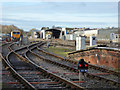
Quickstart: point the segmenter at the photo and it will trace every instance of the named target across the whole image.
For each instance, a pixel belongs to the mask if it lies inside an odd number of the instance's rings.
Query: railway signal
[[[85,62],[84,59],[80,59],[78,63],[78,68],[80,72],[87,72],[88,68],[88,63]]]
[[[88,63],[85,62],[84,59],[80,59],[78,63],[79,75],[79,80],[80,82],[83,78],[83,75],[85,78],[84,73],[86,73],[88,69]]]

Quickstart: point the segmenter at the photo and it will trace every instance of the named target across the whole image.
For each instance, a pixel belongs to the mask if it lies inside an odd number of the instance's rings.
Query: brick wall
[[[83,50],[71,53],[67,56],[69,59],[79,60],[80,58],[84,58],[86,62],[90,62],[91,64],[102,65],[109,67],[116,68],[120,67],[120,57],[119,59],[120,55],[120,50],[105,49],[101,49],[95,48],[93,49]]]

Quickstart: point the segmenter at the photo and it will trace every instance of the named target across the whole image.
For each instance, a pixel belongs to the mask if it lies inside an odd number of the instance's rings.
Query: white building
[[[118,43],[119,42],[120,44],[120,34],[114,34],[114,37],[112,41],[116,43]]]
[[[31,36],[32,34],[32,37],[33,39],[40,38],[40,31],[38,30],[33,30]]]
[[[110,34],[113,33],[117,33],[118,32],[118,28],[109,28],[105,29],[95,29],[91,30],[90,28],[90,30],[78,31],[80,32],[79,35],[81,32],[81,35],[85,35],[88,39],[90,36],[96,36],[97,38],[97,40],[110,40]],[[78,34],[77,32],[76,34]]]
[[[89,29],[91,30],[86,30],[84,31],[84,35],[88,37],[93,36],[91,35],[97,36],[99,31],[98,29],[94,30],[93,30]]]
[[[101,40],[99,39],[103,40],[105,39],[108,40],[106,39],[110,40],[110,34],[113,33],[117,33],[118,32],[118,28],[110,28],[106,29],[99,29],[97,37],[97,39]]]
[[[45,39],[46,38],[45,31],[46,30],[41,30],[40,35],[41,38]]]

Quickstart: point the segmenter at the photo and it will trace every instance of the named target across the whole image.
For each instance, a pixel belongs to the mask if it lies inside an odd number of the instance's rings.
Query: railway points
[[[48,2],[48,0],[41,0],[41,2],[36,2],[36,0],[29,0],[35,3],[23,3],[25,2],[18,3],[10,2],[12,3],[6,2],[2,3],[3,8],[1,8],[3,12],[2,20],[0,26],[0,68],[0,89],[5,90],[12,90],[16,89],[25,90],[23,89],[30,90],[40,90],[38,89],[55,90],[61,89],[69,90],[73,89],[78,90],[99,90],[97,89],[119,90],[120,88],[120,38],[119,19],[117,19],[119,15],[118,11],[120,11],[119,7],[120,3],[116,2],[112,3],[107,0],[108,2],[81,2],[73,0],[73,2],[68,2],[68,0],[64,2],[57,2],[57,0],[51,0],[55,3]]]
[[[117,82],[117,74],[113,75],[114,72],[109,73],[111,72],[108,70],[109,72],[103,71],[102,68],[98,67],[97,66],[95,70],[95,66],[90,65],[91,68],[86,75],[86,77],[81,81],[79,81],[78,74],[79,74],[77,68],[77,62],[75,61],[69,60],[65,58],[52,54],[42,49],[42,45],[43,45],[47,42],[39,42],[32,44],[22,47],[19,46],[14,43],[13,44],[9,43],[4,44],[3,47],[8,47],[2,53],[3,57],[2,58],[4,61],[7,60],[6,64],[11,63],[11,66],[14,67],[14,68],[20,76],[19,76],[16,78],[21,80],[20,81],[18,80],[17,82],[11,81],[8,82],[8,85],[17,86],[23,88],[31,88],[35,89],[42,88],[75,88],[75,87],[83,89],[88,88],[95,88],[99,86],[99,88],[102,87],[103,83],[105,86],[103,87],[107,88],[107,87],[111,88],[115,88],[119,87],[120,83],[120,82]],[[12,75],[12,73],[8,72],[6,73],[2,73],[2,75]],[[48,79],[49,75],[50,74],[53,74],[51,75],[56,76],[56,78],[50,77],[52,78]],[[43,72],[49,72],[49,73],[45,78],[45,75]],[[61,79],[65,82],[61,83],[59,79]],[[44,78],[45,81],[38,81],[41,80],[42,80]],[[8,52],[7,51],[8,49],[12,50]],[[26,84],[25,87],[22,83]],[[38,75],[42,76],[40,77],[36,76]],[[93,85],[94,84],[95,84],[94,87],[92,87]],[[38,70],[42,70],[42,73],[41,71]],[[103,69],[105,70],[104,67]],[[39,77],[40,79],[38,80]],[[73,85],[72,87],[70,86]],[[8,70],[10,70],[9,68]],[[74,74],[74,78],[73,76]],[[111,76],[111,80],[110,78]],[[22,80],[23,78],[23,82]],[[100,69],[97,69],[98,68]],[[98,85],[99,84],[101,85]]]

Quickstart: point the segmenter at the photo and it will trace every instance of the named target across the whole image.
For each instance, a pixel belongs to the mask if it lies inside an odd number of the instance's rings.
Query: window
[[[16,34],[20,34],[20,32],[16,32]]]
[[[95,40],[95,38],[92,39]]]
[[[16,32],[13,32],[13,34],[16,34]]]
[[[13,32],[13,34],[20,34],[20,32]]]
[[[64,35],[64,31],[62,31],[62,35]]]

